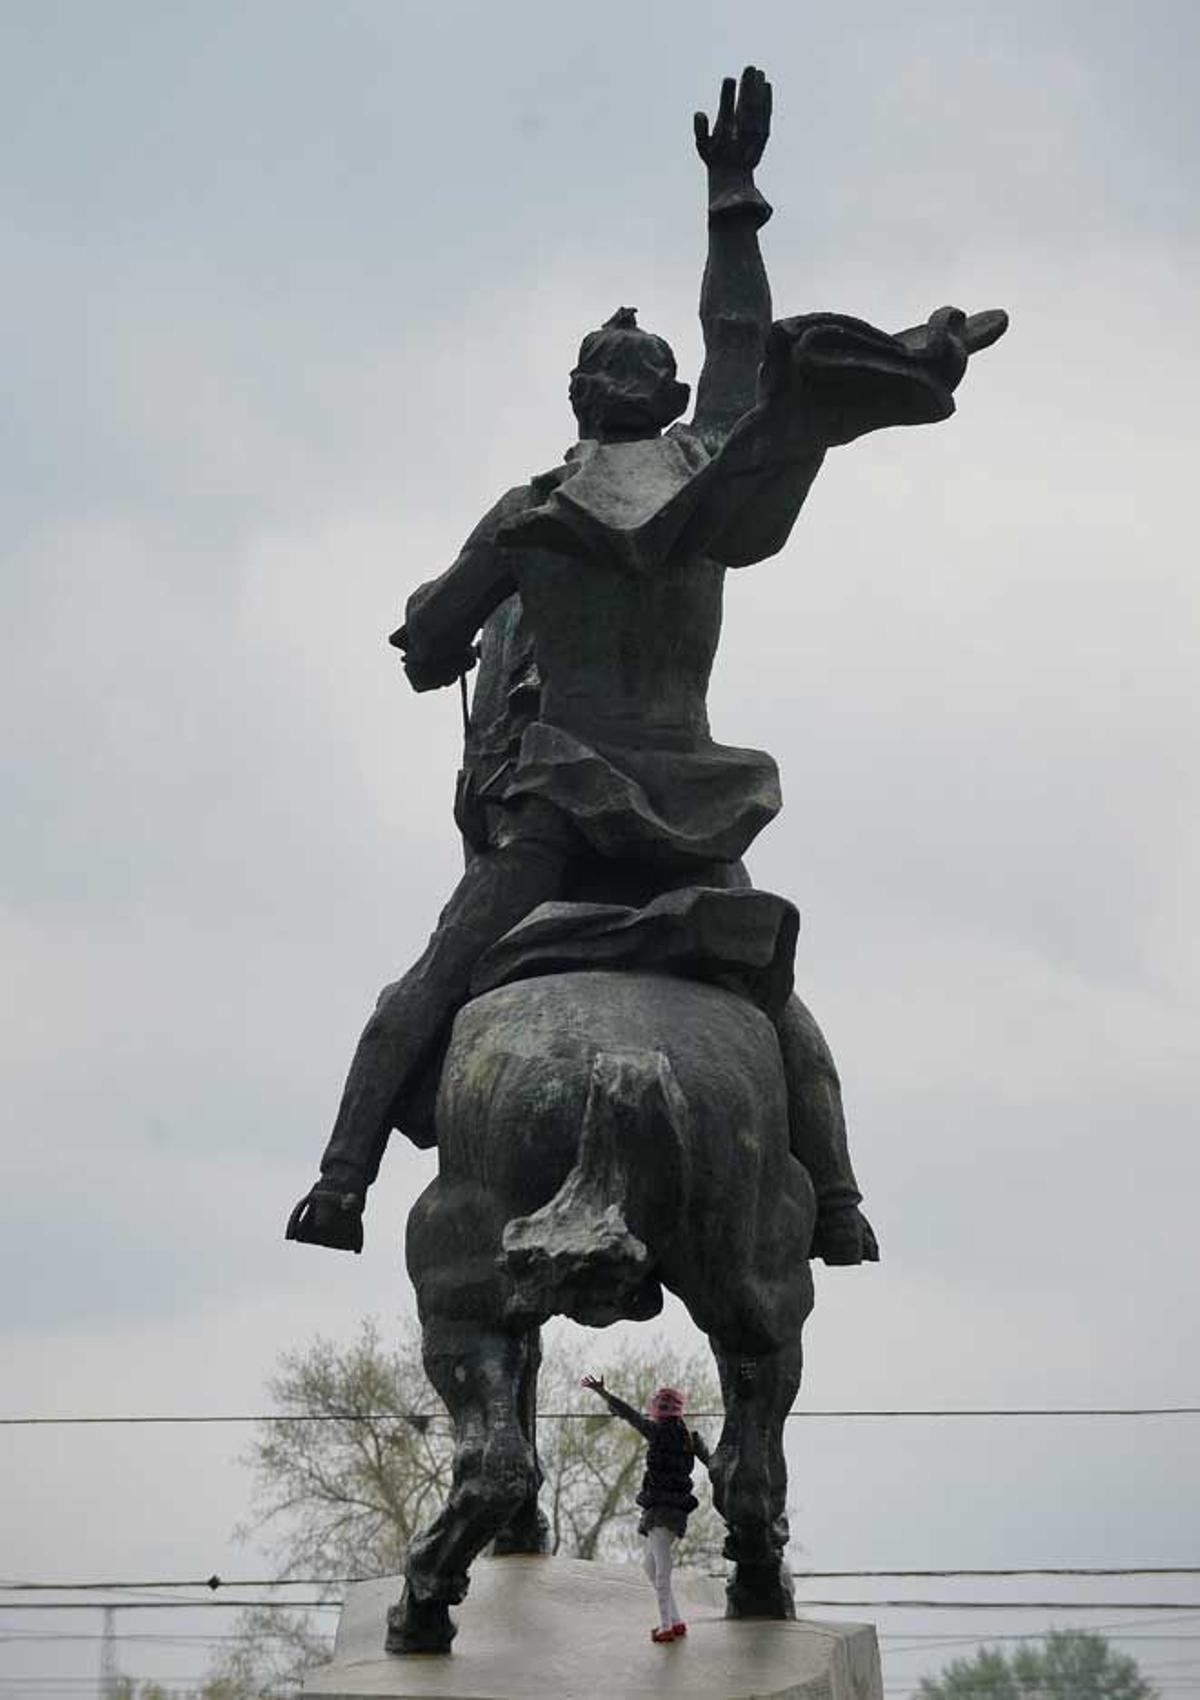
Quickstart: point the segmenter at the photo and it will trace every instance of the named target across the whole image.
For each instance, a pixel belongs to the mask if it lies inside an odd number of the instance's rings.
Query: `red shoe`
[[[654,1628],[651,1632],[651,1641],[657,1644],[670,1643],[676,1638],[676,1631],[673,1626],[668,1628]]]
[[[688,1631],[686,1622],[681,1621],[677,1621],[672,1627],[671,1633],[674,1639],[679,1639],[685,1637]]]

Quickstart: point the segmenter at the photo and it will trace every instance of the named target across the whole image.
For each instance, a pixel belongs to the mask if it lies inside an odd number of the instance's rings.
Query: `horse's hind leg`
[[[469,1565],[483,1548],[524,1513],[527,1520],[536,1519],[537,1465],[520,1420],[518,1396],[529,1347],[528,1336],[427,1324],[425,1334],[425,1367],[455,1420],[456,1444],[451,1491],[445,1507],[411,1546],[405,1571],[406,1585],[402,1601],[389,1613],[387,1647],[390,1652],[447,1651],[455,1632],[448,1610],[467,1594]]]
[[[495,1556],[514,1554],[539,1554],[548,1551],[550,1542],[548,1521],[539,1508],[538,1497],[543,1478],[537,1459],[536,1429],[537,1381],[542,1355],[540,1329],[532,1328],[525,1334],[526,1350],[518,1393],[518,1408],[522,1431],[533,1455],[535,1468],[527,1483],[524,1499],[492,1539],[491,1550]]]
[[[445,1507],[409,1548],[404,1597],[388,1614],[387,1650],[396,1653],[447,1651],[455,1633],[448,1609],[466,1595],[470,1562],[495,1537],[505,1537],[505,1550],[528,1550],[536,1535],[539,1474],[528,1417],[539,1354],[537,1331],[504,1326],[500,1275],[494,1266],[500,1227],[496,1202],[475,1184],[434,1182],[415,1207],[409,1222],[408,1261],[417,1288],[426,1372],[454,1419],[456,1442],[451,1491]]]
[[[787,1474],[783,1446],[783,1426],[801,1381],[802,1351],[798,1330],[795,1338],[772,1355],[752,1356],[726,1349],[714,1336],[711,1340],[721,1382],[725,1414],[721,1437],[710,1466],[714,1504],[729,1528],[724,1551],[735,1567],[727,1588],[727,1617],[793,1618],[795,1614],[792,1583],[785,1553],[789,1534],[786,1510]]]

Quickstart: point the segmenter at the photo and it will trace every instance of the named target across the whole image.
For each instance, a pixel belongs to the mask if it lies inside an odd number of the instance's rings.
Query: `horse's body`
[[[444,1062],[436,1112],[440,1173],[413,1208],[408,1227],[408,1266],[417,1291],[426,1368],[456,1422],[457,1451],[451,1499],[410,1553],[405,1597],[389,1619],[389,1645],[395,1652],[446,1647],[453,1634],[447,1607],[464,1596],[471,1559],[491,1540],[500,1551],[541,1549],[533,1421],[540,1324],[557,1312],[594,1325],[657,1314],[664,1286],[678,1295],[713,1346],[722,1385],[726,1419],[712,1465],[714,1499],[729,1528],[731,1615],[788,1616],[793,1608],[784,1564],[786,1479],[781,1430],[801,1379],[801,1328],[813,1304],[808,1258],[816,1212],[811,1182],[789,1150],[786,1091],[775,1030],[749,999],[715,986],[660,973],[590,970],[521,980],[480,996],[459,1014]]]

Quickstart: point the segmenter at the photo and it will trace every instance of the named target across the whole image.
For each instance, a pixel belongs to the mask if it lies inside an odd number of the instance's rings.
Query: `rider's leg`
[[[351,1063],[335,1125],[321,1163],[321,1181],[291,1215],[287,1237],[349,1249],[361,1247],[361,1207],[366,1190],[375,1178],[400,1102],[412,1088],[446,1026],[467,998],[471,974],[481,953],[541,903],[558,897],[576,844],[572,827],[556,810],[537,802],[513,809],[499,831],[496,848],[471,859],[422,956],[401,980],[385,988],[361,1037]]]
[[[788,1084],[790,1141],[792,1152],[808,1171],[821,1209],[836,1211],[859,1205],[862,1196],[850,1160],[840,1082],[831,1051],[813,1015],[793,993],[776,1024]]]
[[[859,1209],[862,1197],[850,1159],[840,1080],[829,1045],[809,1009],[793,993],[775,1022],[787,1087],[791,1152],[808,1172],[817,1195],[818,1218],[811,1255],[832,1264],[853,1264],[878,1260],[878,1247],[873,1230]],[[711,865],[693,883],[745,890],[753,884],[743,862]]]
[[[792,1153],[810,1174],[817,1197],[818,1215],[811,1255],[831,1264],[854,1264],[878,1259],[878,1248],[873,1231],[859,1209],[862,1197],[850,1159],[840,1082],[829,1046],[809,1009],[793,994],[775,1024],[787,1081],[790,1142]]]

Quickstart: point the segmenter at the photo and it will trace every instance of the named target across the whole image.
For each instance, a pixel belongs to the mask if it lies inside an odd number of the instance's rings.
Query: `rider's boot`
[[[810,1252],[810,1258],[820,1258],[828,1266],[847,1266],[879,1261],[879,1248],[872,1226],[856,1203],[851,1201],[828,1204],[818,1200],[818,1216]]]

